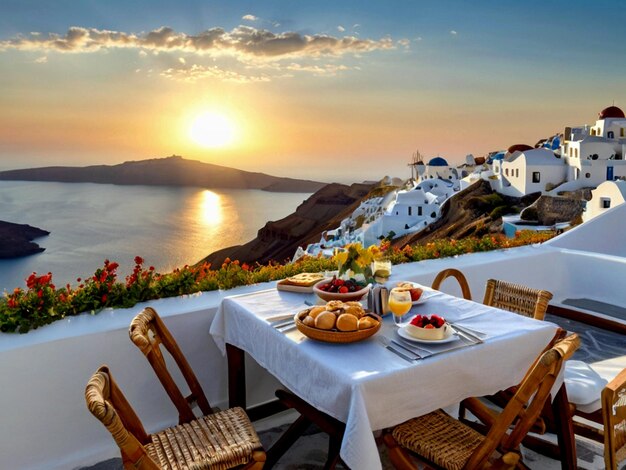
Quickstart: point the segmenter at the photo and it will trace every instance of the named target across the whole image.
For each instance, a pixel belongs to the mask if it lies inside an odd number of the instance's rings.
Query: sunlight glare
[[[216,225],[220,223],[223,217],[221,197],[216,193],[209,190],[203,191],[199,209],[200,209],[199,219],[207,226]]]
[[[232,144],[235,138],[236,131],[234,122],[225,115],[213,112],[207,112],[196,117],[192,123],[189,130],[189,134],[192,140],[199,145],[210,148],[226,147]]]

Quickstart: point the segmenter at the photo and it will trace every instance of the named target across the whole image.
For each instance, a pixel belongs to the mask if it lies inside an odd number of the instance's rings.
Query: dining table
[[[210,328],[210,334],[221,351],[228,354],[230,406],[246,405],[246,388],[242,357],[245,352],[277,379],[291,392],[319,411],[345,424],[339,454],[344,463],[351,469],[381,470],[381,462],[375,438],[376,432],[441,408],[451,407],[468,397],[489,395],[519,383],[532,363],[557,333],[557,325],[452,296],[423,286],[424,292],[421,299],[413,305],[408,316],[437,314],[469,335],[459,332],[455,338],[439,343],[412,342],[403,337],[390,316],[383,317],[380,330],[366,340],[350,343],[333,343],[318,341],[304,336],[297,328],[289,327],[276,328],[277,319],[288,318],[316,303],[325,303],[313,295],[281,291],[274,288],[223,298]],[[574,438],[566,425],[558,434],[567,461],[563,468],[575,461]],[[565,413],[567,402],[563,386],[557,396],[556,412]],[[409,347],[404,350],[398,343]]]

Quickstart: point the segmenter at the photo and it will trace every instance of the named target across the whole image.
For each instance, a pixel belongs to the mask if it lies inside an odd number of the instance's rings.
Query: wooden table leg
[[[577,468],[577,462],[575,438],[573,427],[573,423],[568,399],[565,384],[563,384],[556,395],[552,405],[555,418],[556,432],[560,449],[561,463],[561,468],[565,470]]]
[[[228,385],[229,407],[234,407],[238,406],[246,410],[246,390],[245,367],[245,360],[244,351],[237,347],[227,343],[226,345],[226,349],[228,368]]]

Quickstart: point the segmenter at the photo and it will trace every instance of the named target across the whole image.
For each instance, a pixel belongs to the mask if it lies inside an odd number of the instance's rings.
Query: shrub
[[[0,299],[0,331],[25,333],[30,330],[62,318],[84,312],[96,313],[105,307],[126,308],[147,300],[196,293],[282,279],[301,272],[321,272],[337,269],[341,254],[333,259],[305,257],[294,263],[283,265],[273,262],[263,265],[252,266],[228,259],[217,269],[211,269],[210,263],[183,267],[166,274],[158,274],[153,267],[144,268],[144,259],[136,256],[133,272],[122,282],[118,281],[117,274],[118,264],[105,259],[103,267],[96,270],[92,276],[83,280],[77,279],[79,284],[74,287],[68,285],[57,289],[53,283],[51,273],[42,276],[32,273],[26,280],[26,290],[18,287]],[[389,240],[384,240],[376,251],[382,252],[395,264],[411,262],[519,246],[543,242],[554,236],[554,232],[521,231],[511,240],[500,234],[460,239],[441,239],[421,245],[407,245],[401,248],[391,247]]]

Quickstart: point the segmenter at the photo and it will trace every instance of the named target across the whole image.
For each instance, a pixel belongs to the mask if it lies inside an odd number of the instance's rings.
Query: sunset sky
[[[176,154],[206,162],[278,175],[347,182],[378,178],[386,174],[409,177],[406,165],[416,149],[428,157],[439,155],[459,164],[469,152],[477,156],[518,143],[532,144],[569,126],[595,122],[599,110],[614,103],[626,108],[626,28],[626,3],[617,2],[389,1],[382,2],[292,1],[56,1],[4,0],[0,4],[0,169],[55,165],[109,164]]]

